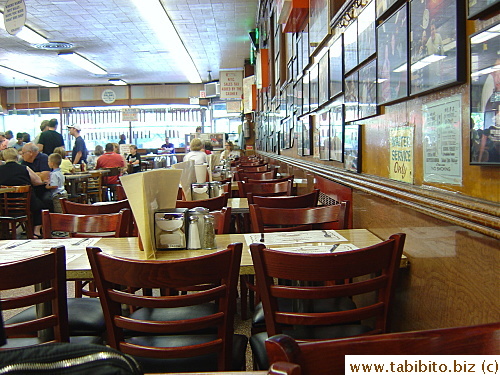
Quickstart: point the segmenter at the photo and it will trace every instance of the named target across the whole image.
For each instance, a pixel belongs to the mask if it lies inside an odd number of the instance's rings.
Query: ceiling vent
[[[39,49],[48,50],[67,50],[72,48],[75,46],[71,43],[65,42],[49,42],[47,43],[37,44],[36,43],[35,48]]]

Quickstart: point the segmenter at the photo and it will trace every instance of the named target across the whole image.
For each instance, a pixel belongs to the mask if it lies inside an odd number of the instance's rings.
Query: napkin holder
[[[155,210],[153,219],[154,225],[154,237],[156,250],[171,250],[186,249],[187,239],[187,214],[188,208],[173,208],[171,209],[161,209]]]

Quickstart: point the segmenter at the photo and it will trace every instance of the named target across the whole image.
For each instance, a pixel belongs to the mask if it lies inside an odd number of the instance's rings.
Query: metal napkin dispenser
[[[156,250],[186,249],[187,235],[187,208],[174,208],[170,209],[159,209],[154,212],[154,233]]]

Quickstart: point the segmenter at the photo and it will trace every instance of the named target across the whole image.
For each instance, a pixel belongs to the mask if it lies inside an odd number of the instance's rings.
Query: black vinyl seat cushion
[[[13,348],[26,347],[36,345],[40,345],[44,341],[37,337],[24,337],[20,338],[11,338],[7,339],[7,343],[1,349],[9,349]],[[70,344],[102,344],[102,337],[96,336],[70,336]]]
[[[106,328],[105,323],[104,316],[99,298],[67,298],[68,311],[69,331],[70,336],[102,336]],[[17,323],[35,319],[36,315],[36,310],[34,306],[32,306],[7,320],[5,323]]]
[[[208,371],[218,371],[216,354],[210,354],[197,357],[166,359],[162,359],[139,357],[134,357],[146,373],[170,372],[174,373],[181,372],[197,372],[204,373]],[[131,337],[125,341],[133,344],[160,347],[180,347],[180,346],[201,344],[216,339],[217,335],[204,335],[197,334],[193,335],[150,336]],[[246,364],[246,360],[245,356],[248,339],[245,335],[233,334],[232,353],[232,363],[231,368],[227,371],[243,371]]]

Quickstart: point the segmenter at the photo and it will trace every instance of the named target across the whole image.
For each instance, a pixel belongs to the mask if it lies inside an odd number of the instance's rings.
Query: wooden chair
[[[298,342],[289,336],[285,335],[276,335],[266,340],[266,349],[271,363],[270,374],[283,375],[343,375],[345,371],[345,355],[405,355],[498,355],[500,351],[500,342],[498,338],[500,334],[500,322],[481,325],[396,333],[384,334],[367,337],[350,338],[312,342]]]
[[[248,192],[254,195],[265,196],[290,196],[292,191],[292,182],[288,180],[286,181],[277,182],[269,183],[246,183],[238,180],[238,189],[240,197],[247,197]]]
[[[252,194],[247,195],[249,204],[256,204],[260,207],[273,208],[301,208],[316,207],[318,203],[320,189],[315,189],[313,192],[297,196],[266,197],[259,196],[255,196]]]
[[[176,202],[176,208],[187,208],[189,209],[197,207],[203,207],[208,209],[211,211],[217,210],[221,210],[223,207],[227,206],[228,199],[229,197],[229,193],[224,193],[217,197],[199,200],[188,201],[178,200]]]
[[[13,192],[4,193],[0,194],[0,225],[4,226],[6,223],[12,239],[17,239],[17,227],[21,226],[26,233],[28,238],[33,239],[33,225],[31,219],[31,195],[32,193],[30,185],[25,185],[23,186],[3,186],[1,187],[12,188]]]
[[[215,222],[215,234],[230,234],[231,216],[231,207],[224,207],[220,210],[210,211],[210,214],[214,216]]]
[[[71,237],[125,237],[127,232],[127,227],[130,220],[130,209],[123,209],[119,213],[111,214],[87,215],[77,215],[69,214],[51,213],[46,210],[42,211],[42,221],[44,238],[52,238],[51,232],[55,231],[68,232]],[[80,298],[84,294],[90,297],[97,297],[97,293],[90,286],[90,291],[83,291],[82,280],[77,280],[75,286],[75,298],[68,298],[67,303],[69,315],[69,330],[71,336],[102,336],[105,329],[104,315],[98,298]],[[15,318],[15,322],[20,322],[29,320],[37,314],[34,308],[30,308],[19,313]]]
[[[35,313],[31,319],[21,322],[14,322],[10,319],[5,320],[5,331],[7,338],[7,345],[0,350],[9,348],[36,345],[46,342],[69,342],[68,314],[66,301],[66,271],[65,250],[63,246],[50,249],[50,252],[21,260],[5,263],[0,263],[0,276],[1,303],[3,311],[28,307],[34,309],[37,304],[45,304],[44,315],[37,317]],[[15,296],[8,297],[8,291],[16,289],[16,293],[9,293]]]
[[[167,261],[133,260],[114,257],[101,252],[99,248],[86,248],[105,313],[108,336],[107,344],[135,357],[141,365],[145,373],[164,372],[166,368],[170,372],[191,372],[244,370],[247,338],[241,335],[235,335],[233,325],[237,283],[243,244],[231,244],[228,249],[207,255],[186,259]],[[170,288],[175,289],[213,283],[217,285],[208,289],[183,295],[161,296],[145,296],[128,293],[124,287],[143,288]],[[123,315],[122,304],[138,307],[136,311],[129,316]]]
[[[386,333],[389,326],[389,312],[406,234],[393,234],[389,239],[373,246],[345,252],[321,254],[302,254],[268,249],[262,244],[252,244],[250,247],[255,270],[257,283],[262,300],[265,318],[266,332],[257,333],[251,337],[250,342],[258,368],[265,369],[269,368],[264,342],[269,337],[283,333],[298,339],[317,340]],[[343,298],[356,299],[357,304],[348,309],[338,305]],[[293,301],[291,309],[281,309],[278,299]],[[276,279],[288,280],[286,285],[274,283]],[[370,326],[364,322],[371,322]]]
[[[242,172],[244,171],[235,172],[233,176],[234,181],[246,181],[247,179],[260,180],[270,180],[275,179],[277,174],[277,171],[278,170],[274,169],[270,171],[260,172]]]
[[[87,198],[87,203],[92,202],[103,202],[103,194],[102,173],[93,171],[89,171],[90,176],[83,186],[83,192]]]
[[[102,177],[103,190],[104,190],[108,201],[114,201],[118,200],[116,196],[116,194],[117,186],[121,184],[117,183],[110,183],[109,181],[109,177],[117,176],[121,176],[122,174],[122,168],[120,167],[112,167],[110,168],[102,168],[109,170],[109,173]]]
[[[301,208],[280,208],[278,212],[275,208],[268,208],[253,204],[249,205],[251,228],[252,232],[274,232],[296,230],[323,229],[347,229],[347,217],[349,202],[345,201],[337,205]]]

